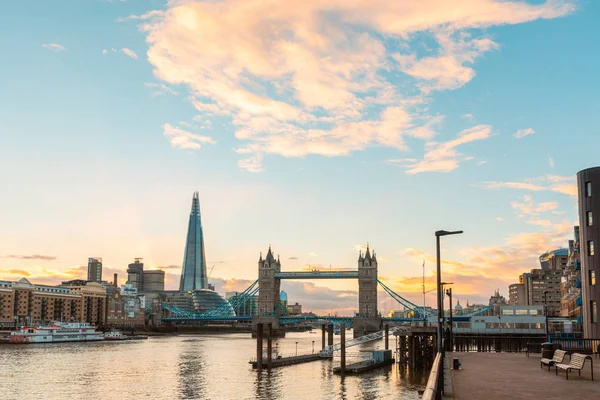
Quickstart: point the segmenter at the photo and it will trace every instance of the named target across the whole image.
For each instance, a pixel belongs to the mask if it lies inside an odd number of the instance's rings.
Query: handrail
[[[428,380],[427,384],[422,397],[423,400],[434,400],[437,398],[437,394],[440,388],[440,374],[443,367],[441,364],[442,362],[442,353],[438,353],[434,361]]]

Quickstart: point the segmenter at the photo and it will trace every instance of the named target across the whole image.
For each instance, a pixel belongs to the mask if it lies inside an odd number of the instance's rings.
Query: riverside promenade
[[[456,352],[446,353],[448,358],[458,358],[462,365],[460,370],[451,370],[453,393],[453,398],[463,400],[481,400],[532,399],[554,400],[575,399],[600,399],[600,359],[594,355],[594,381],[591,381],[589,360],[585,365],[580,377],[577,371],[570,371],[568,380],[566,380],[564,371],[559,371],[559,376],[555,375],[554,367],[549,372],[547,367],[540,369],[540,354],[535,354],[528,357],[523,353],[469,353]]]

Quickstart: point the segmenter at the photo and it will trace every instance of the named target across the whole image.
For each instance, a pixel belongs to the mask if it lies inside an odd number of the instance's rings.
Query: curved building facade
[[[598,308],[600,301],[600,286],[597,281],[600,277],[600,241],[600,166],[580,171],[577,175],[579,206],[580,230],[580,255],[582,267],[581,272],[584,338],[600,338],[600,323],[598,319]]]
[[[192,291],[192,304],[194,313],[204,313],[216,309],[220,309],[219,316],[234,316],[236,315],[233,308],[228,300],[227,300],[217,293],[211,290],[205,289]]]

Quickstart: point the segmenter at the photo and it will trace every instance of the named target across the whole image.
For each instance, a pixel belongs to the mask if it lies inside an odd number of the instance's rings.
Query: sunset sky
[[[271,245],[286,271],[307,267],[355,268],[359,249],[368,243],[378,252],[380,277],[397,292],[420,304],[423,259],[429,290],[434,285],[435,230],[465,230],[465,234],[443,240],[444,279],[455,282],[455,299],[485,303],[496,287],[508,298],[508,287],[522,272],[539,267],[538,256],[549,248],[566,247],[577,219],[575,175],[579,170],[599,165],[600,77],[600,2],[588,0],[507,1],[493,0],[395,0],[202,0],[59,0],[0,3],[0,279],[52,283],[86,276],[87,257],[103,257],[107,281],[117,271],[124,284],[126,264],[142,256],[147,268],[165,268],[169,289],[178,287],[192,193],[199,190],[210,279],[219,291],[242,290],[257,278],[257,257]],[[357,308],[355,281],[284,282],[289,299],[315,311],[336,310],[347,313]],[[381,291],[380,302],[384,311],[398,307]]]

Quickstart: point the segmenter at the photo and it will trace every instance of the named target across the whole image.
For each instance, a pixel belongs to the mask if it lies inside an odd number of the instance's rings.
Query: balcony
[[[576,306],[582,306],[582,298],[580,297],[578,297],[575,302]]]
[[[575,263],[575,270],[579,270],[577,271],[581,270],[581,264],[580,260],[577,260]]]
[[[581,288],[581,278],[578,278],[575,282],[575,287],[577,288]]]

